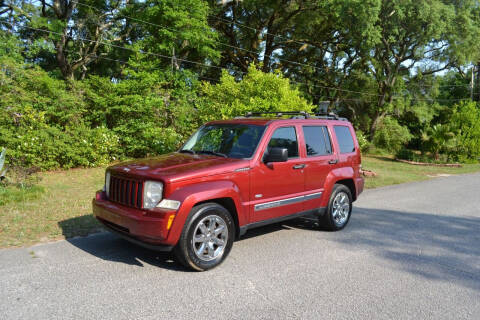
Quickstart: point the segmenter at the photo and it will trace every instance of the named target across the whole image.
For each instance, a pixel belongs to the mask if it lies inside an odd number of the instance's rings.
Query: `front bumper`
[[[168,231],[167,225],[169,216],[168,212],[150,212],[128,207],[102,199],[98,197],[92,201],[93,212],[94,216],[109,230],[117,234],[130,241],[148,248],[163,251],[168,251],[173,245],[167,241]]]
[[[173,246],[161,244],[153,244],[142,241],[136,238],[131,236],[120,230],[119,230],[114,226],[104,220],[97,218],[103,225],[106,229],[113,233],[130,242],[135,244],[146,248],[151,250],[164,252],[168,252],[173,250]]]

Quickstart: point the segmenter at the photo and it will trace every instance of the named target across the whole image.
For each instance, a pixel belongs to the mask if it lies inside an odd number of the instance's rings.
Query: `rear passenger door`
[[[326,178],[331,169],[335,167],[338,160],[334,152],[331,136],[331,133],[327,125],[317,124],[319,125],[303,125],[302,128],[303,132],[305,153],[306,157],[303,162],[306,164],[305,171],[305,188],[307,199],[305,202],[305,210],[315,209],[319,207],[324,190],[324,186]]]

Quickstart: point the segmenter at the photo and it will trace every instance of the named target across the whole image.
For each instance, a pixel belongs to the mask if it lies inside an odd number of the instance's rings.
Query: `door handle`
[[[296,164],[298,165],[294,165],[293,168],[294,169],[302,169],[306,167],[306,165],[304,164]]]
[[[332,159],[334,160],[329,160],[328,163],[331,164],[337,164],[338,163],[338,159]]]

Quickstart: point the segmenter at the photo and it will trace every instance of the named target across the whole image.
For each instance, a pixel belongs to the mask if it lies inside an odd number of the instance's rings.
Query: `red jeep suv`
[[[125,162],[111,166],[106,171],[104,190],[98,191],[93,202],[93,214],[109,230],[135,243],[154,250],[168,251],[173,249],[178,260],[186,266],[201,271],[213,268],[221,263],[229,253],[235,239],[245,234],[249,229],[306,215],[315,215],[329,230],[340,230],[347,225],[352,209],[352,203],[363,190],[364,181],[360,174],[361,157],[358,143],[351,123],[332,114],[324,116],[312,116],[304,112],[280,112],[271,118],[261,118],[251,113],[233,120],[213,121],[202,126],[185,144],[179,151],[157,157]]]

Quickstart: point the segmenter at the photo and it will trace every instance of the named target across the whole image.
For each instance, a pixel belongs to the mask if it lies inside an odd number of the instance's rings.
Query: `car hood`
[[[196,155],[180,153],[176,152],[155,157],[122,162],[107,169],[117,175],[128,176],[135,176],[143,178],[167,180],[175,181],[179,180],[190,179],[200,176],[210,175],[222,173],[227,171],[231,171],[248,164],[247,160],[220,157],[209,155]]]

